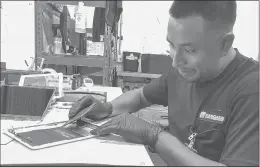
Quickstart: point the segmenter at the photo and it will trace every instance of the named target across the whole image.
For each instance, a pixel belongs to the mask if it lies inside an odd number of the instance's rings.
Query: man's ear
[[[221,45],[221,51],[224,53],[228,53],[228,52],[232,46],[235,36],[233,36],[235,35],[231,32],[227,34],[222,38]]]

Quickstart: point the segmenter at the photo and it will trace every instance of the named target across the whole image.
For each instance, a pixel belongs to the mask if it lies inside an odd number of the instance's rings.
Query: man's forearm
[[[128,112],[130,113],[135,112],[141,109],[142,108],[147,106],[147,104],[143,104],[143,102],[140,91],[143,91],[140,89],[134,89],[136,90],[132,90],[125,93],[120,96],[112,101],[111,102],[111,103],[113,107],[113,111],[111,115],[109,116],[115,116],[120,114],[124,112]]]
[[[164,131],[162,131],[158,136],[158,140],[155,146],[156,151],[165,162],[169,165],[175,165],[194,166],[224,166],[226,165],[210,160],[205,158],[193,152],[179,141],[176,137]]]

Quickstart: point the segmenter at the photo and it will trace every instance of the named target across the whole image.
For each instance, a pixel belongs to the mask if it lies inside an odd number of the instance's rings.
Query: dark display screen
[[[1,114],[21,115],[26,116],[43,116],[43,114],[47,107],[55,91],[55,89],[49,88],[27,87],[8,85],[4,85],[0,87],[1,89]]]

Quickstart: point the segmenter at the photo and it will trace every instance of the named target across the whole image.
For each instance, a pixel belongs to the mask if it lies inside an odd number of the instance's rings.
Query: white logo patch
[[[200,119],[205,120],[205,119],[214,121],[215,123],[215,121],[223,123],[221,122],[224,122],[225,118],[226,117],[217,115],[213,114],[210,114],[204,111],[202,111],[199,116]]]

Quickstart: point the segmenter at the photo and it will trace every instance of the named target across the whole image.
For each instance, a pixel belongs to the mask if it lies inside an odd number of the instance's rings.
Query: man
[[[259,78],[259,66],[257,62],[240,54],[238,50],[232,47],[234,36],[232,31],[236,18],[236,1],[176,1],[171,5],[167,33],[167,40],[170,45],[170,53],[173,60],[172,68],[165,74],[140,89],[127,92],[111,102],[103,104],[91,97],[86,97],[75,105],[70,112],[69,117],[73,117],[79,110],[87,108],[92,102],[97,104],[85,117],[98,121],[111,116],[111,120],[91,133],[101,135],[112,133],[116,133],[122,136],[128,141],[148,145],[156,151],[168,165],[224,166],[241,165],[259,165],[259,92],[258,88]],[[168,106],[169,126],[165,129],[157,125],[149,123],[130,114],[153,104]]]

